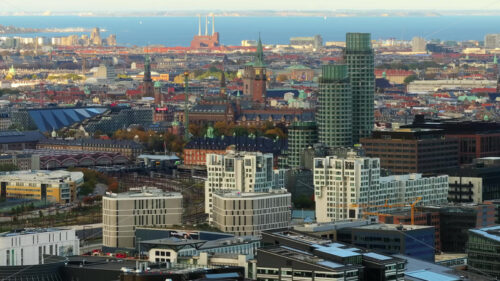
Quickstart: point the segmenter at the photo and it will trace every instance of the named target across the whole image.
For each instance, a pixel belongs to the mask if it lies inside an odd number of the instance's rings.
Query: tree
[[[407,85],[414,81],[418,79],[418,76],[414,74],[413,74],[409,76],[407,76],[404,80],[404,84]]]

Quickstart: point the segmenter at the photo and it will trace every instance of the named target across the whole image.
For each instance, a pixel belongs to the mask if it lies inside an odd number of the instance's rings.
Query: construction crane
[[[415,223],[414,217],[415,213],[415,207],[418,202],[421,201],[422,197],[418,197],[410,204],[388,204],[387,199],[385,204],[383,205],[358,204],[353,204],[349,205],[352,207],[363,208],[390,208],[407,207],[411,207],[411,225],[414,225]],[[363,215],[370,215],[387,216],[391,216],[388,214],[372,212],[363,212]]]

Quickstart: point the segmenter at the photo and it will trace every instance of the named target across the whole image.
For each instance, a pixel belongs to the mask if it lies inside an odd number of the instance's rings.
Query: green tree
[[[417,75],[413,74],[409,76],[407,76],[404,80],[404,84],[407,85],[414,81],[418,79]]]

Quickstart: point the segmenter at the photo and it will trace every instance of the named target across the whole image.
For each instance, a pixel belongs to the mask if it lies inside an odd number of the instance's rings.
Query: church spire
[[[264,62],[264,55],[262,43],[261,38],[259,33],[259,38],[257,48],[255,60],[254,66],[258,67],[262,67],[265,65]]]

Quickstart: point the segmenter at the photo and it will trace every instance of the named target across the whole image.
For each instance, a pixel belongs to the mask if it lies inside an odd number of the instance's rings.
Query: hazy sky
[[[500,0],[478,0],[472,1],[466,0],[348,0],[245,0],[127,0],[0,0],[0,10],[12,12],[55,11],[131,11],[135,10],[146,11],[191,10],[201,9],[206,10],[260,10],[264,9],[275,10],[322,10],[351,9],[355,10],[366,9],[373,9],[390,10],[394,9],[453,10],[471,9],[476,10],[500,10]]]

